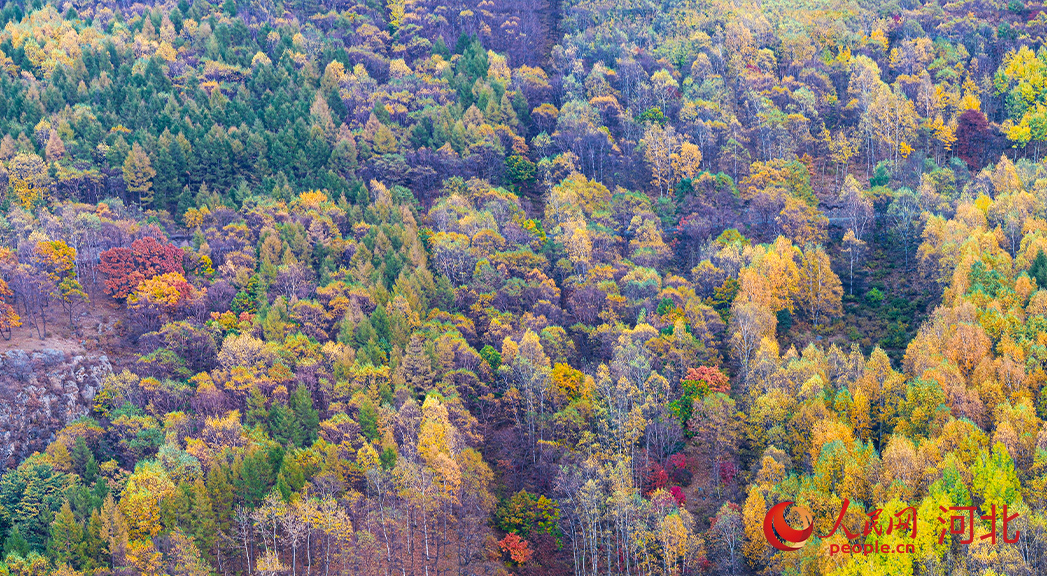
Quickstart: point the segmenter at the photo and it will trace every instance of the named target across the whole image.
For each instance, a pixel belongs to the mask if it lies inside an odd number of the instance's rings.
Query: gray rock
[[[94,397],[100,390],[106,377],[114,371],[106,355],[81,355],[69,356],[62,351],[46,349],[29,354],[20,350],[14,350],[0,355],[0,461],[12,467],[34,452],[43,451],[53,439],[56,432],[69,423],[89,413]]]

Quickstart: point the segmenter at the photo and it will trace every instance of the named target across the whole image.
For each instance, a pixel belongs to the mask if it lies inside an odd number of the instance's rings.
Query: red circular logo
[[[791,527],[786,521],[784,516],[787,509],[794,502],[786,501],[773,506],[768,512],[762,525],[767,542],[777,549],[784,551],[795,551],[801,549],[813,532],[813,517],[810,511],[797,505],[796,510],[800,516],[802,526],[798,529]]]

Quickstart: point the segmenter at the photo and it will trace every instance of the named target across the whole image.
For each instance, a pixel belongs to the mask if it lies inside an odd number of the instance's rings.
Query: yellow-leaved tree
[[[842,314],[842,285],[837,275],[832,271],[829,258],[822,246],[809,246],[802,254],[798,267],[798,289],[796,293],[796,303],[809,317],[816,327]]]
[[[126,158],[122,168],[125,183],[130,193],[137,196],[141,206],[151,206],[154,200],[152,188],[152,179],[156,176],[156,172],[152,165],[146,152],[139,144],[135,143]]]

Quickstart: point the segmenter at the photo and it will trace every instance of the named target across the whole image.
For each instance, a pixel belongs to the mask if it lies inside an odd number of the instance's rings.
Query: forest
[[[0,487],[0,576],[506,576],[510,575],[1031,576],[1047,572],[1047,8],[1036,0],[176,0],[29,0],[0,7],[0,352],[63,346],[106,357],[113,369],[76,417],[53,429],[26,430],[35,449],[4,461]],[[15,401],[4,387],[25,374],[0,372],[0,406]],[[876,543],[905,553],[836,553]],[[792,547],[771,541],[802,529],[811,536]],[[79,399],[44,396],[21,400],[35,407]]]

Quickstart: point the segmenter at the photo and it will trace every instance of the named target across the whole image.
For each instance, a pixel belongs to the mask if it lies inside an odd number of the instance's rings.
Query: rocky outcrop
[[[0,355],[0,461],[12,468],[33,452],[43,451],[62,427],[89,412],[95,394],[101,389],[103,381],[113,371],[109,359],[104,355],[76,355],[52,349],[34,351],[12,350]]]

